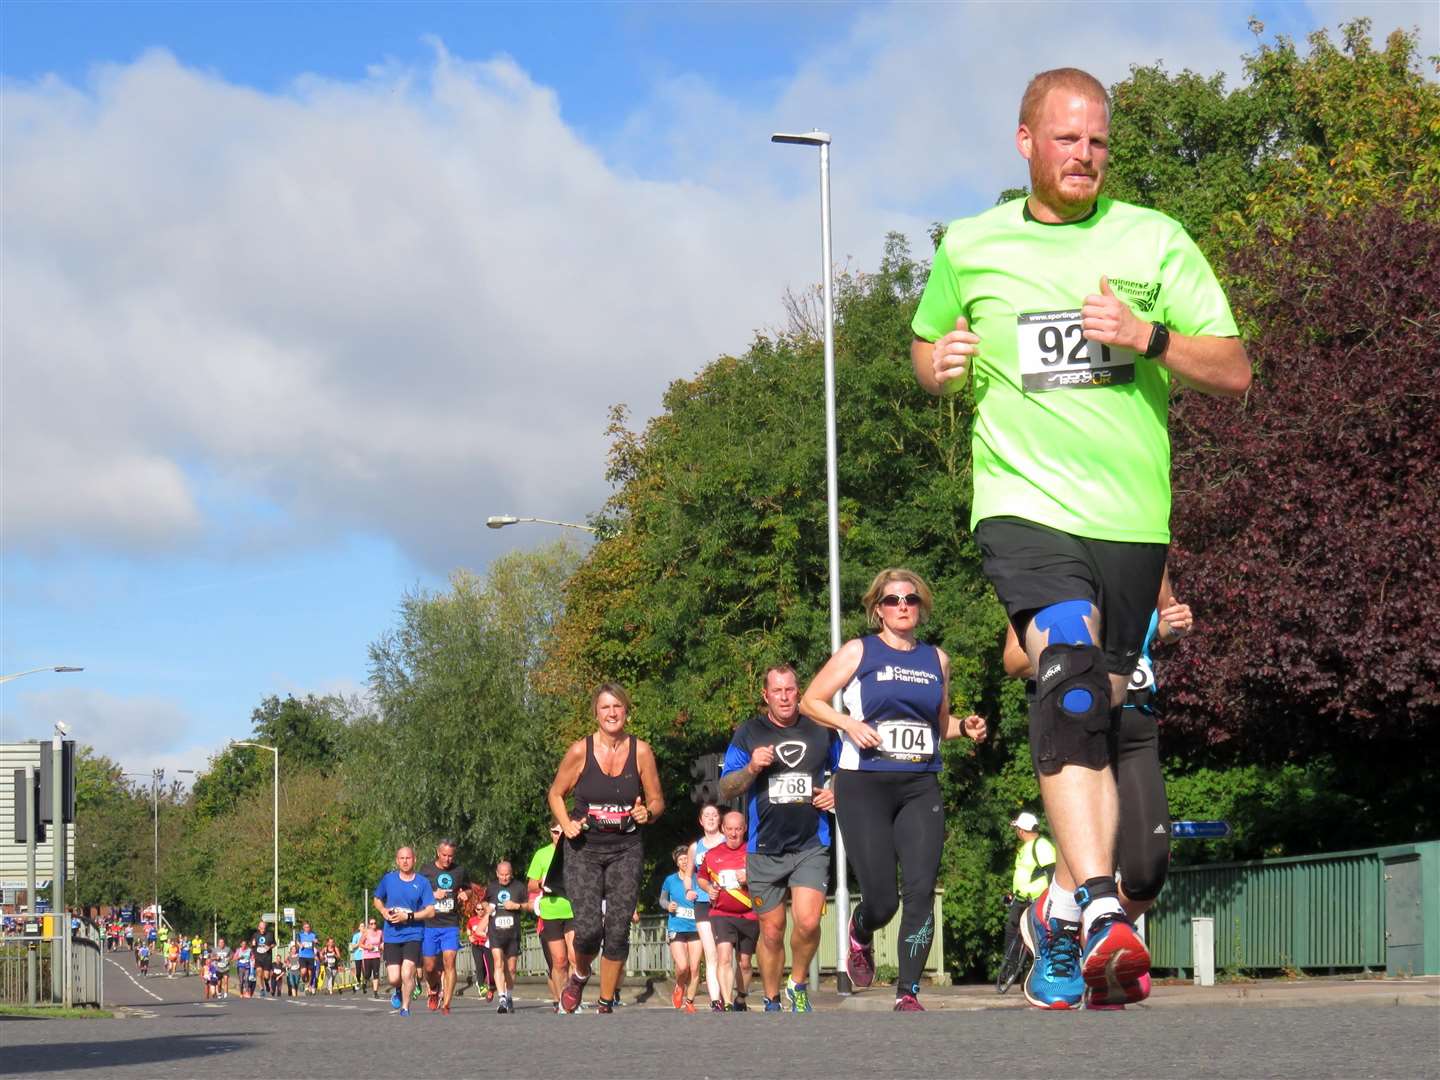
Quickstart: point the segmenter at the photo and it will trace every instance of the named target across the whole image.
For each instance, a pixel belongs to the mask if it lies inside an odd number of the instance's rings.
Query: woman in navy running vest
[[[902,906],[895,1011],[921,1011],[917,991],[933,937],[933,897],[944,838],[944,809],[937,775],[941,766],[940,741],[965,735],[978,742],[986,737],[986,721],[973,714],[962,719],[951,714],[949,704],[949,659],[943,651],[916,638],[917,627],[927,619],[933,607],[932,592],[918,574],[902,569],[887,569],[876,576],[862,600],[870,623],[879,633],[847,642],[824,666],[803,694],[800,710],[815,721],[841,733],[841,757],[834,784],[837,821],[863,897],[851,916],[848,973],[855,986],[868,987],[874,979],[873,936]],[[830,701],[841,691],[846,714],[833,709]],[[897,864],[903,889],[896,891]]]
[[[643,849],[638,827],[653,822],[665,808],[655,758],[650,745],[625,731],[631,702],[623,687],[609,682],[596,689],[591,702],[598,730],[570,746],[547,794],[551,812],[563,832],[563,879],[573,910],[575,965],[560,994],[560,1011],[573,1012],[578,1008],[597,953],[601,955],[601,986],[598,1012],[612,1012],[629,948],[629,929],[636,908],[643,864]],[[573,795],[573,810],[565,804]]]

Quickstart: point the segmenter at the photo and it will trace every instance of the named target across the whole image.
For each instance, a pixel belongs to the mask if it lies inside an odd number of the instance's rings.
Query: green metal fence
[[[1147,920],[1146,933],[1155,969],[1193,970],[1191,922],[1194,917],[1213,917],[1217,969],[1376,970],[1392,975],[1440,974],[1440,840],[1423,843],[1292,858],[1172,868],[1165,888]]]

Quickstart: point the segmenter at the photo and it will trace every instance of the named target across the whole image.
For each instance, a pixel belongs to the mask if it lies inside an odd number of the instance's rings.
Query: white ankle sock
[[[1123,908],[1117,897],[1101,897],[1093,900],[1084,910],[1082,918],[1083,933],[1087,937],[1096,919],[1103,915],[1112,914],[1123,914]]]
[[[1073,891],[1065,889],[1052,881],[1048,893],[1048,910],[1041,913],[1046,919],[1057,918],[1066,923],[1078,923],[1081,917],[1081,909]]]

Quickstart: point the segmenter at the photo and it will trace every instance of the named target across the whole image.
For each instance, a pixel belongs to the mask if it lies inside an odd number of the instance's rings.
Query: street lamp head
[[[62,721],[54,721],[54,729],[57,735],[64,737],[70,735],[70,727]]]
[[[75,666],[55,666],[52,671],[59,673],[68,673],[81,672],[85,670],[83,667]]]
[[[815,130],[807,134],[793,133],[774,133],[771,137],[772,142],[780,143],[815,146],[830,145],[832,136],[828,133]]]
[[[498,529],[518,523],[518,517],[511,515],[492,515],[487,518],[486,525],[492,529]]]

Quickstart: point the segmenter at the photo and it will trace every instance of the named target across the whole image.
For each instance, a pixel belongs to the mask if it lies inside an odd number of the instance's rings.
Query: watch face
[[[1156,321],[1153,326],[1150,340],[1144,356],[1152,359],[1161,355],[1168,345],[1170,336],[1167,325]]]

